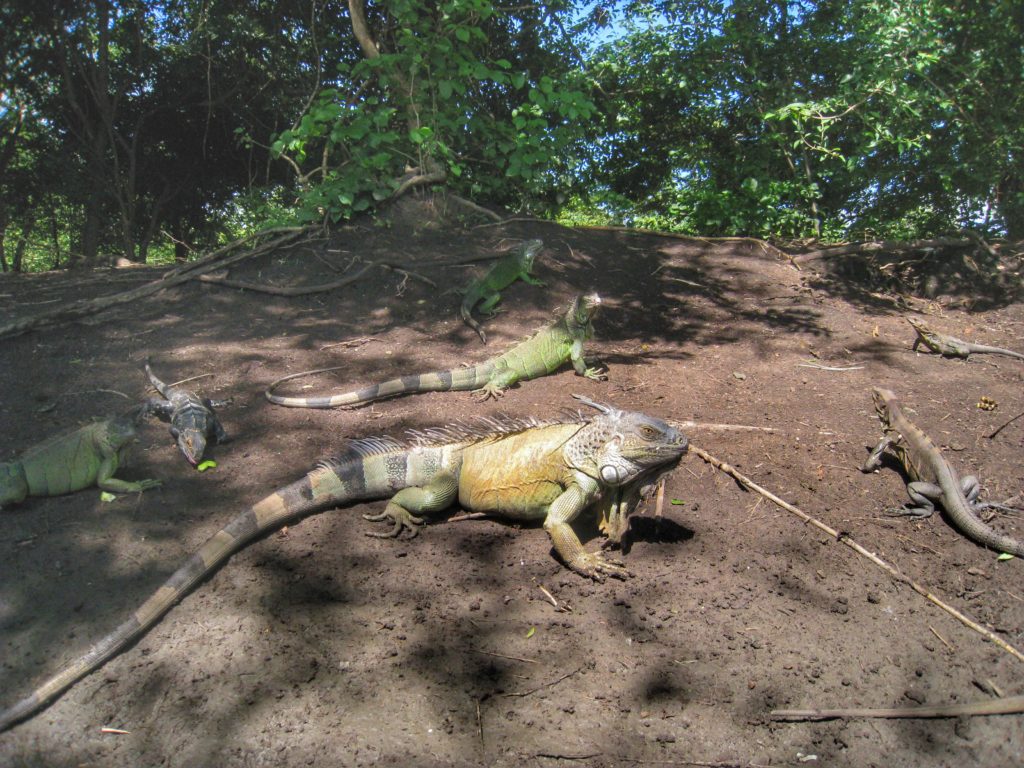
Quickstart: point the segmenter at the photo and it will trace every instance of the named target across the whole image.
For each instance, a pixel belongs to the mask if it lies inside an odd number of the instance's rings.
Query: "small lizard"
[[[1024,355],[1007,349],[993,346],[977,344],[933,331],[921,320],[911,317],[906,317],[908,321],[918,334],[911,348],[915,351],[923,344],[932,351],[945,357],[967,359],[969,355],[977,353],[1000,354],[1024,360]]]
[[[0,464],[0,507],[21,501],[30,496],[57,496],[95,486],[106,491],[120,493],[140,492],[161,485],[159,480],[126,481],[113,477],[119,467],[125,464],[129,447],[136,437],[136,426],[145,407],[140,406],[122,414],[54,436],[27,450],[14,461]]]
[[[170,424],[170,431],[186,459],[195,467],[202,460],[208,440],[212,443],[223,443],[228,438],[214,410],[227,405],[231,402],[200,397],[195,393],[180,387],[167,385],[154,375],[148,359],[145,364],[145,371],[152,385],[164,399],[151,398],[147,401],[146,412],[154,414],[160,419]]]
[[[472,318],[472,312],[478,303],[481,312],[493,315],[492,309],[501,301],[500,291],[512,284],[515,280],[520,279],[530,284],[542,287],[546,284],[531,275],[535,259],[543,247],[543,240],[533,239],[524,242],[516,250],[497,261],[484,276],[470,283],[465,292],[460,310],[463,320],[477,332],[484,344],[488,343],[481,325]]]
[[[366,403],[385,398],[412,393],[474,390],[482,399],[495,398],[518,381],[551,374],[567,361],[571,361],[577,374],[596,380],[607,378],[596,369],[588,367],[583,355],[583,343],[594,335],[592,321],[601,304],[601,298],[595,293],[575,297],[562,317],[501,355],[474,366],[418,375],[406,376],[342,394],[299,397],[276,395],[273,391],[281,383],[298,377],[338,370],[341,366],[297,373],[276,380],[265,391],[266,398],[274,404],[302,408],[328,408]]]
[[[880,467],[882,454],[889,449],[903,467],[909,479],[907,486],[908,494],[916,506],[903,509],[899,513],[925,519],[933,514],[936,502],[940,503],[955,527],[974,542],[994,550],[1024,557],[1024,543],[994,530],[977,517],[975,510],[986,506],[975,503],[981,488],[975,476],[966,476],[961,480],[954,469],[927,435],[906,417],[893,391],[874,387],[873,396],[876,411],[883,425],[884,436],[862,467],[862,471],[870,472]]]
[[[660,419],[577,398],[600,411],[590,418],[575,416],[552,420],[485,418],[411,433],[406,442],[380,436],[346,442],[338,456],[320,463],[305,476],[243,510],[211,537],[117,628],[8,709],[0,711],[0,732],[33,715],[78,681],[133,644],[166,613],[241,548],[287,523],[332,508],[378,499],[390,499],[382,512],[366,519],[393,522],[392,531],[374,535],[396,537],[406,530],[414,534],[424,515],[438,513],[457,503],[466,510],[511,521],[542,523],[557,554],[568,568],[588,579],[625,578],[630,572],[601,553],[585,550],[571,524],[586,510],[614,495],[619,513],[628,514],[620,505],[634,504],[656,486],[662,477],[681,461],[689,442],[681,432]]]

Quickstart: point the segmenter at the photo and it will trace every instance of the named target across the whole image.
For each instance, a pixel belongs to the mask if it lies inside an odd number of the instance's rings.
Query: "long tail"
[[[341,369],[347,366],[340,366],[297,373],[276,380],[265,391],[266,398],[272,403],[288,407],[322,409],[366,403],[381,399],[413,393],[458,390],[471,390],[480,388],[488,381],[494,370],[494,363],[487,362],[471,367],[401,377],[357,390],[334,395],[321,395],[309,397],[277,396],[273,391],[282,383],[297,378]]]
[[[298,481],[277,491],[243,512],[208,540],[123,623],[93,646],[88,652],[66,666],[10,708],[0,713],[0,732],[34,714],[80,680],[120,653],[138,639],[180,600],[245,545],[295,518],[353,501],[379,497],[382,490],[366,480],[364,473],[365,451],[352,450],[328,465],[319,466]]]
[[[158,378],[156,376],[151,369],[149,357],[145,362],[145,371],[152,385],[160,394],[162,396],[169,399],[168,388],[166,384]]]
[[[461,316],[465,323],[475,330],[484,344],[487,344],[487,340],[486,335],[481,325],[472,317],[471,308],[463,304],[460,311],[461,312]]]

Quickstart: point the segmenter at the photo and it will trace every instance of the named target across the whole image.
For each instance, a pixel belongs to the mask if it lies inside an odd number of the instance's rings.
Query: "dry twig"
[[[1015,696],[1007,698],[952,705],[897,708],[777,710],[770,712],[773,720],[815,720],[865,718],[946,718],[966,716],[1012,714],[1024,713],[1024,696]]]
[[[783,500],[755,483],[730,465],[717,459],[691,443],[689,450],[711,465],[728,474],[747,488],[764,496],[777,505],[827,534],[877,565],[899,581],[907,585],[965,625],[983,635],[989,640],[1020,660],[1024,662],[1024,654],[1013,646],[942,600],[872,552],[868,551],[846,534],[842,534]]]

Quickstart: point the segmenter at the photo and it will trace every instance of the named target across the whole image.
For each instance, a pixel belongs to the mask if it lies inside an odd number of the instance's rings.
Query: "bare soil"
[[[393,259],[437,284],[379,269],[341,290],[289,299],[194,282],[80,323],[0,341],[0,457],[148,395],[141,361],[148,355],[165,381],[205,375],[189,385],[210,397],[235,398],[221,416],[233,440],[208,452],[218,467],[200,474],[186,464],[161,422],[146,424],[124,478],[162,477],[163,488],[102,503],[98,490],[28,501],[2,513],[0,605],[0,704],[6,706],[121,622],[197,547],[239,511],[301,475],[348,437],[401,433],[475,414],[556,415],[577,394],[666,418],[694,422],[692,441],[890,562],[1016,647],[1024,647],[1024,562],[1005,560],[961,537],[941,515],[917,522],[885,515],[906,500],[903,478],[891,465],[872,475],[857,470],[881,433],[869,399],[872,385],[891,387],[955,465],[982,478],[984,498],[1000,501],[1024,492],[1024,418],[987,437],[1024,408],[1024,363],[981,355],[966,363],[913,352],[907,311],[928,311],[933,327],[963,338],[1024,350],[1024,308],[1017,297],[972,282],[969,266],[943,264],[940,281],[922,281],[935,300],[905,300],[853,257],[801,271],[755,242],[688,240],[524,222],[464,231],[412,219],[339,229],[333,237],[240,264],[231,277],[285,286],[332,281],[357,259]],[[32,719],[0,736],[0,764],[7,766],[493,766],[746,765],[913,766],[1018,765],[1024,762],[1022,716],[783,723],[770,719],[773,708],[893,707],[978,701],[1022,693],[1022,663],[839,544],[690,455],[668,481],[663,518],[634,517],[626,582],[588,583],[556,561],[544,530],[476,520],[429,525],[411,542],[369,538],[371,504],[315,515],[248,547],[189,596],[140,641]],[[607,383],[584,380],[567,370],[511,389],[499,403],[478,404],[467,392],[404,397],[353,410],[312,411],[273,407],[261,395],[267,383],[291,372],[342,364],[343,370],[296,383],[290,392],[336,392],[383,379],[484,360],[543,324],[576,292],[595,289],[607,300],[591,349],[609,368]],[[506,291],[502,313],[486,322],[488,347],[458,318],[459,287],[481,268],[419,265],[488,255],[527,236],[546,240],[537,271],[546,289],[518,283]],[[154,280],[161,270],[129,267],[95,274],[4,276],[0,281],[0,312],[12,318]],[[991,525],[1021,538],[1024,519],[1000,513]],[[576,525],[592,548],[599,545],[592,521]],[[775,431],[720,431],[713,424],[749,425]],[[998,404],[991,412],[976,407],[983,395]],[[567,610],[556,612],[542,586]]]

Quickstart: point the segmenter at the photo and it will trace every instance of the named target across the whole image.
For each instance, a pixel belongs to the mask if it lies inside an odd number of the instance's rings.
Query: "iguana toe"
[[[582,558],[569,565],[573,570],[582,575],[602,583],[606,575],[623,580],[633,575],[618,561],[607,559],[601,552],[591,553],[587,552]]]
[[[423,525],[423,518],[414,516],[407,510],[394,504],[389,504],[381,514],[363,514],[364,519],[373,522],[382,522],[388,520],[394,521],[394,527],[387,533],[374,532],[367,532],[365,535],[376,538],[415,538],[418,532],[418,526]],[[403,530],[408,530],[408,536],[402,537]]]

